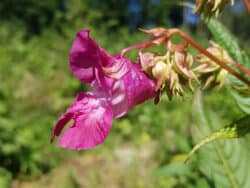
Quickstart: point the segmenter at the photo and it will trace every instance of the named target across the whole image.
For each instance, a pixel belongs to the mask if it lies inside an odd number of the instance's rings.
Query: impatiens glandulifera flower
[[[82,150],[92,148],[104,142],[111,128],[113,119],[119,118],[124,115],[133,107],[155,96],[155,82],[146,75],[142,70],[141,65],[134,63],[120,55],[114,56],[110,56],[105,50],[98,46],[96,42],[89,37],[89,30],[82,30],[77,35],[75,40],[74,40],[70,54],[70,67],[76,77],[84,83],[88,83],[92,88],[93,92],[83,93],[79,93],[72,104],[65,113],[61,116],[56,124],[50,141],[53,142],[54,138],[60,135],[65,125],[73,119],[73,124],[69,127],[68,127],[59,140],[58,145],[61,147],[74,150]]]
[[[197,66],[194,70],[196,72],[200,75],[202,81],[204,81],[204,85],[203,87],[204,89],[210,86],[212,86],[216,88],[216,89],[220,89],[223,85],[227,77],[228,73],[225,69],[223,69],[213,61],[202,54],[200,54],[196,56],[196,61],[202,65]],[[211,46],[206,50],[215,56],[223,62],[223,63],[228,64],[232,61],[230,57],[226,51],[220,46],[214,42],[210,40],[210,44]]]

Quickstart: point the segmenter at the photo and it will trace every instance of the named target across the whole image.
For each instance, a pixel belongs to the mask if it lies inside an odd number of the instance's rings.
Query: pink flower
[[[105,52],[105,50],[99,47],[89,36],[89,30],[82,30],[77,35],[72,47],[70,54],[70,67],[76,77],[80,79],[84,83],[89,83],[93,89],[93,93],[79,93],[69,109],[59,119],[55,127],[51,139],[52,143],[56,135],[59,136],[65,125],[71,120],[73,120],[73,125],[67,128],[59,140],[58,145],[62,147],[74,150],[89,149],[104,142],[111,128],[113,119],[118,118],[124,115],[134,106],[143,102],[155,96],[155,83],[142,72],[140,65],[132,63],[131,61],[119,55],[117,56],[111,56]]]

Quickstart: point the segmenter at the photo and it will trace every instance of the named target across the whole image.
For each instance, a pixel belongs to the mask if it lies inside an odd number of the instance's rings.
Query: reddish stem
[[[233,60],[232,60],[228,63],[230,63],[246,74],[249,76],[250,76],[250,71],[244,67],[240,64]]]
[[[163,37],[161,36],[157,37],[155,37],[151,39],[138,44],[133,45],[126,48],[122,50],[120,54],[122,58],[128,51],[130,51],[136,49],[142,49],[147,48],[156,44],[156,43],[153,42],[156,41],[161,38]]]
[[[223,68],[227,70],[228,72],[236,77],[240,80],[247,84],[249,87],[250,85],[250,81],[248,80],[233,69],[232,68],[228,66],[223,62],[219,59],[210,53],[204,48],[201,46],[187,35],[183,32],[178,29],[168,29],[170,37],[175,34],[180,36],[181,37],[191,45],[197,49],[197,50],[205,55],[215,62]],[[236,62],[233,63],[238,65],[236,67],[240,69],[243,72],[249,76],[250,75],[250,71],[244,68],[239,64]],[[239,68],[240,66],[241,68]]]

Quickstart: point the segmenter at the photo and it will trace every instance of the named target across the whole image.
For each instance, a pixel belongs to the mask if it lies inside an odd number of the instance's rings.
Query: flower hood
[[[89,30],[81,30],[77,35],[75,40],[74,40],[70,54],[70,67],[75,76],[84,83],[90,84],[92,88],[92,93],[79,93],[69,109],[59,119],[54,129],[51,140],[52,142],[55,136],[59,136],[64,126],[71,120],[73,120],[73,125],[68,128],[63,134],[58,142],[59,146],[70,149],[76,149],[76,150],[93,148],[97,145],[102,143],[108,135],[112,125],[112,120],[120,117],[126,114],[132,107],[145,101],[155,96],[155,84],[153,80],[149,79],[143,71],[140,65],[136,64],[125,58],[119,55],[115,56],[110,56],[105,50],[98,46],[96,42],[89,37]]]

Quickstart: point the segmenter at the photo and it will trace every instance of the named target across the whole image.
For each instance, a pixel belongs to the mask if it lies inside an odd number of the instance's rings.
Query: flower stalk
[[[122,50],[121,54],[122,58],[128,51],[136,49],[142,50],[149,47],[154,45],[167,44],[170,40],[172,36],[177,35],[184,39],[187,43],[186,47],[188,47],[188,45],[190,45],[213,61],[221,67],[226,70],[231,74],[249,86],[250,86],[250,81],[243,76],[225,63],[214,55],[208,51],[195,41],[186,34],[180,30],[175,28],[171,29],[157,28],[149,30],[142,30],[141,28],[141,31],[152,36],[152,38],[148,40],[138,44],[129,47]],[[228,63],[232,64],[233,66],[246,75],[250,77],[250,70],[247,69],[237,62],[231,59]]]
[[[136,49],[141,50],[139,49],[144,49],[157,44],[160,42],[158,41],[162,41],[162,42],[167,40],[167,38],[163,39],[163,37],[162,36],[158,36],[158,37],[153,38],[145,41],[138,44],[133,45],[126,48],[121,51],[120,56],[123,57],[124,57],[126,53],[132,50]]]
[[[230,67],[223,62],[205,49],[186,34],[180,30],[178,29],[169,29],[169,33],[170,37],[174,35],[177,35],[184,39],[186,41],[200,52],[208,57],[220,66],[226,70],[240,80],[250,86],[250,81],[248,80],[240,74]],[[235,61],[231,61],[230,64],[231,62],[234,66],[247,75],[250,76],[250,71],[248,70],[240,64]]]

